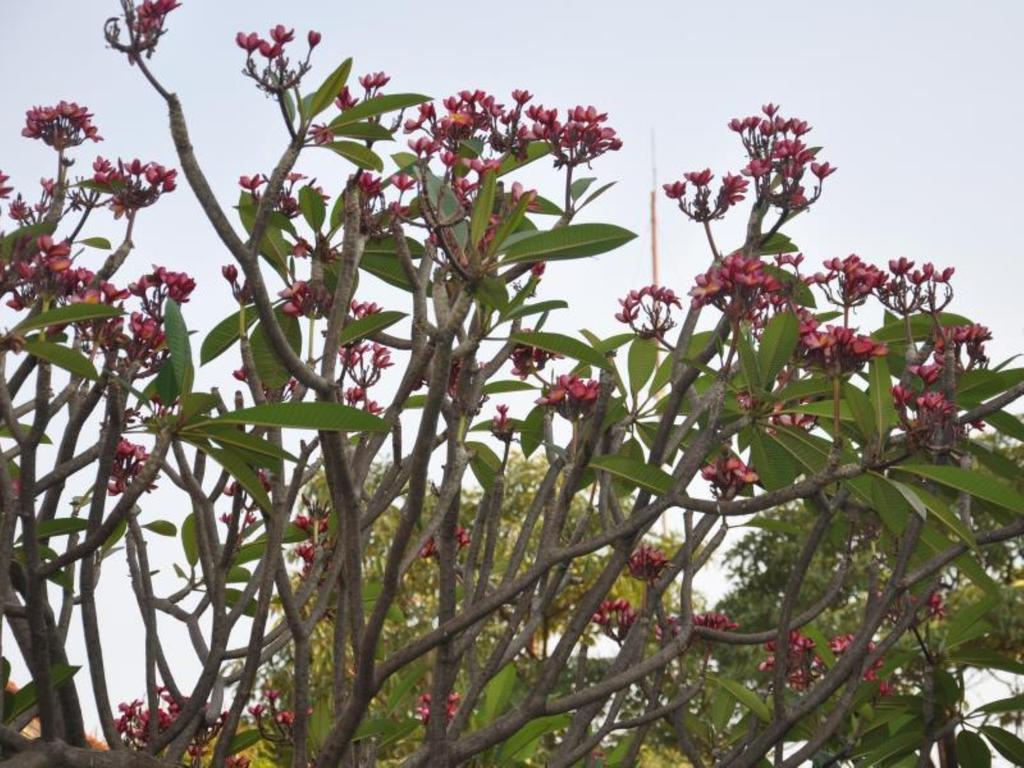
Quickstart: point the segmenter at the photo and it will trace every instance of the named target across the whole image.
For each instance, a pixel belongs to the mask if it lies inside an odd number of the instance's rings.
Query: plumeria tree
[[[974,441],[987,424],[1019,440],[1022,426],[1006,411],[1024,392],[1024,369],[988,362],[989,330],[951,312],[954,271],[899,258],[880,268],[851,255],[810,270],[783,227],[819,203],[835,169],[805,142],[810,126],[772,106],[730,123],[742,146],[737,174],[689,173],[664,191],[708,235],[708,265],[689,291],[649,285],[623,296],[615,336],[553,332],[566,301],[543,297],[545,263],[602,255],[634,237],[618,226],[584,221],[587,206],[608,188],[587,174],[603,155],[623,147],[606,114],[590,106],[548,110],[522,89],[507,100],[469,89],[440,101],[392,90],[384,72],[352,79],[349,59],[324,75],[314,55],[322,37],[283,26],[237,36],[243,75],[272,101],[284,148],[274,168],[241,176],[238,200],[218,201],[195,154],[181,102],[155,60],[177,0],[124,0],[105,37],[168,112],[173,164],[103,157],[83,168],[80,145],[101,140],[88,108],[68,102],[28,111],[23,135],[53,148],[55,169],[36,200],[0,181],[9,208],[0,249],[0,286],[8,308],[1,337],[0,586],[5,670],[27,669],[32,682],[2,698],[0,744],[10,766],[247,766],[268,754],[290,766],[640,765],[653,744],[694,766],[837,764],[984,765],[992,749],[1020,763],[1024,747],[1001,718],[1021,709],[1019,696],[969,709],[955,675],[969,666],[1021,672],[1019,660],[978,643],[1001,596],[985,566],[985,552],[1018,542],[1024,527],[1018,468]],[[698,587],[734,525],[796,526],[799,540],[784,568],[778,599],[752,627],[701,606]],[[225,285],[198,288],[190,275],[156,266],[135,277],[133,225],[170,193],[194,195],[223,248]],[[111,701],[106,676],[120,649],[100,642],[99,580],[109,557],[126,561],[146,649],[135,702]],[[193,354],[187,310],[200,289],[232,306]],[[550,200],[514,179],[526,163],[553,165],[557,192]],[[237,356],[235,379],[202,388],[196,368],[224,355]],[[350,171],[345,184],[327,190],[302,172],[329,157]],[[173,624],[193,649],[200,672],[185,677],[168,649]],[[749,203],[743,242],[719,243],[714,226]],[[125,226],[119,245],[88,234],[94,220],[111,215]],[[541,464],[508,512],[519,455]],[[285,693],[268,686],[267,666],[285,652],[291,684]],[[86,711],[95,709],[106,752],[88,747]],[[153,493],[177,495],[181,513],[155,513]],[[731,648],[754,651],[747,669],[725,662]],[[829,579],[811,578],[823,552],[834,558]],[[172,588],[152,577],[157,564],[177,573]],[[83,659],[68,652],[71,634],[85,638]],[[651,535],[666,520],[673,536]]]

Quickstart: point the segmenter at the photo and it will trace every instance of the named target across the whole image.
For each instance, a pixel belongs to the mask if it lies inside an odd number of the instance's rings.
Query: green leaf
[[[616,182],[612,181],[603,185],[589,195],[580,205],[576,207],[576,211],[578,212],[591,203],[610,189],[615,186]]]
[[[250,342],[254,364],[260,379],[265,386],[276,389],[284,386],[291,378],[290,373],[275,353],[263,324],[262,320],[253,331]],[[274,310],[275,317],[291,348],[297,355],[301,355],[302,339],[301,327],[298,319],[287,314],[279,307]]]
[[[543,441],[543,428],[545,413],[545,407],[537,404],[529,413],[520,425],[520,446],[526,459],[530,457]]]
[[[155,533],[162,536],[173,537],[177,536],[177,528],[172,522],[165,520],[156,520],[142,525],[142,527]]]
[[[186,560],[189,566],[195,566],[198,561],[198,548],[195,513],[191,513],[185,519],[181,528],[181,538]]]
[[[476,286],[476,290],[475,295],[487,308],[501,312],[506,311],[509,305],[509,300],[508,293],[505,282],[501,278],[495,277],[484,277]]]
[[[386,94],[367,99],[344,111],[330,123],[332,130],[336,127],[364,120],[373,117],[417,105],[430,100],[430,96],[411,94]]]
[[[752,340],[747,331],[743,329],[735,338],[744,377],[749,387],[754,390],[761,390],[765,385],[761,370],[758,363],[758,359],[754,351]]]
[[[1024,496],[1011,488],[996,481],[992,478],[977,473],[951,466],[917,465],[900,465],[899,469],[936,482],[971,495],[1017,513],[1024,514]]]
[[[945,501],[931,493],[926,489],[919,486],[909,487],[896,481],[891,481],[910,502],[909,491],[922,501],[935,518],[948,528],[958,538],[973,549],[977,550],[977,544],[973,533],[963,522],[957,514],[953,512]]]
[[[358,167],[383,172],[383,160],[375,153],[362,144],[350,141],[337,141],[322,145],[318,145],[330,150],[350,161]]]
[[[977,708],[974,712],[991,713],[1003,713],[1024,711],[1024,694],[1018,694],[1018,695],[989,702]]]
[[[320,231],[326,218],[326,206],[322,195],[311,186],[306,186],[299,189],[298,199],[299,207],[307,224],[315,233]]]
[[[748,432],[750,443],[750,460],[762,483],[769,492],[791,485],[795,481],[797,474],[797,469],[790,455],[778,442],[774,437],[761,427],[755,426]]]
[[[519,343],[559,354],[604,369],[609,369],[610,365],[604,355],[591,347],[573,338],[555,333],[532,331],[523,331],[512,335],[511,339]]]
[[[550,152],[550,146],[547,142],[541,141],[534,141],[527,144],[525,152],[522,158],[515,157],[514,155],[506,155],[497,171],[497,176],[501,177],[541,158],[547,156]]]
[[[960,764],[974,768],[991,768],[991,753],[986,743],[976,732],[961,730],[958,734],[956,740],[956,759]]]
[[[759,250],[761,255],[767,255],[791,253],[799,251],[799,248],[791,241],[789,237],[781,233],[775,232],[764,242]]]
[[[977,623],[982,621],[983,617],[994,609],[998,603],[997,599],[991,596],[985,596],[976,602],[965,606],[959,607],[949,623],[947,630],[945,641],[946,648],[954,648],[973,638],[972,629]]]
[[[341,63],[323,82],[313,94],[309,104],[307,117],[312,119],[329,107],[339,95],[346,83],[352,67],[352,59],[348,58]]]
[[[501,744],[498,750],[497,759],[499,765],[504,766],[529,759],[537,747],[541,737],[546,734],[564,729],[570,724],[571,718],[567,713],[542,717],[530,721]]]
[[[480,712],[480,728],[488,725],[507,709],[517,682],[517,676],[514,664],[509,663],[500,670],[488,683],[484,691],[484,697],[483,706]]]
[[[470,462],[470,466],[477,480],[486,490],[491,488],[497,475],[501,468],[501,460],[490,447],[483,443],[477,442],[465,442],[465,448],[473,453]]]
[[[517,241],[508,248],[505,261],[512,262],[570,259],[596,255],[615,249],[635,238],[635,234],[618,226],[607,224],[589,223],[568,226],[536,233]]]
[[[867,394],[848,381],[843,383],[842,390],[843,399],[848,407],[859,430],[866,441],[871,440],[877,431],[872,404]]]
[[[174,393],[159,392],[165,403],[169,402],[179,395],[188,393],[191,388],[192,366],[190,342],[187,329],[178,303],[172,299],[166,299],[164,307],[164,324],[166,336],[166,344],[169,351],[169,363],[173,378],[174,386]]]
[[[876,357],[871,360],[869,368],[869,384],[868,395],[871,402],[874,421],[883,436],[896,422],[896,415],[891,392],[891,377],[886,357]]]
[[[561,300],[548,300],[531,304],[525,304],[514,308],[502,315],[501,320],[504,321],[517,319],[537,314],[547,313],[555,310],[568,308],[568,302]]]
[[[225,448],[216,448],[212,446],[200,446],[201,450],[220,464],[241,486],[256,503],[269,515],[272,511],[271,501],[256,472],[235,451]]]
[[[112,250],[112,243],[107,239],[102,237],[89,237],[76,242],[82,245],[103,250]]]
[[[232,739],[228,747],[228,756],[234,755],[254,745],[262,738],[258,729],[247,729],[236,733]]]
[[[243,591],[235,588],[226,588],[224,592],[225,603],[229,608],[233,608],[243,596]],[[252,597],[241,610],[241,614],[250,617],[255,617],[258,610],[258,605],[256,600]]]
[[[990,424],[1003,434],[1013,438],[1018,441],[1024,442],[1024,423],[1020,418],[1011,415],[1002,410],[985,416],[985,421]]]
[[[387,706],[388,711],[392,713],[402,706],[408,693],[418,686],[420,682],[427,673],[427,662],[421,658],[412,663],[399,674],[395,676],[395,684],[388,695]],[[411,705],[407,708],[412,709]]]
[[[981,727],[981,731],[987,739],[1005,759],[1017,766],[1024,766],[1024,741],[1009,731],[997,726],[986,725]],[[962,764],[969,765],[967,762]]]
[[[216,358],[231,347],[240,337],[241,314],[244,310],[245,329],[249,329],[258,317],[254,305],[249,305],[233,313],[215,325],[203,341],[200,350],[200,363],[204,365]]]
[[[42,539],[57,536],[67,535],[83,531],[88,528],[88,522],[80,518],[58,518],[37,523],[37,538]]]
[[[871,334],[876,340],[884,342],[904,342],[906,338],[906,325],[902,319],[897,322],[888,323]],[[935,324],[931,316],[922,314],[909,317],[911,334],[915,340],[929,339],[934,332]],[[972,321],[963,316],[950,313],[940,313],[939,320],[941,326],[970,325]]]
[[[44,234],[52,234],[57,226],[55,222],[42,221],[37,223],[22,227],[8,233],[0,235],[0,260],[9,261],[15,247]]]
[[[727,691],[734,699],[753,713],[759,719],[765,722],[771,722],[771,713],[766,703],[754,692],[750,690],[741,683],[730,679],[714,677],[709,675],[708,679],[717,686]]]
[[[992,669],[1004,671],[1017,675],[1024,675],[1024,664],[999,653],[983,647],[965,647],[961,646],[949,653],[949,661],[982,669]]]
[[[8,439],[12,439],[13,437],[9,427],[4,424],[0,424],[0,438]],[[40,440],[40,444],[51,445],[52,441],[49,437],[44,434]],[[32,429],[32,424],[20,423],[22,430],[27,432]],[[9,471],[17,472],[17,464],[9,464]]]
[[[475,247],[479,244],[486,232],[493,212],[496,183],[496,174],[492,171],[486,171],[474,204],[470,226],[470,235],[471,243]]]
[[[555,203],[548,199],[539,195],[536,195],[530,207],[530,213],[537,215],[560,216],[564,213]]]
[[[717,733],[722,733],[726,728],[735,710],[737,703],[735,698],[728,694],[724,688],[719,687],[715,691],[712,698],[711,717],[711,723],[713,730]]]
[[[320,402],[287,402],[255,406],[230,412],[205,423],[210,424],[252,424],[271,427],[310,429],[328,431],[386,432],[389,428],[385,421],[363,410],[341,404]]]
[[[4,706],[4,722],[9,724],[36,705],[38,696],[34,680],[13,694],[9,701],[10,706]],[[81,667],[61,663],[50,666],[50,687],[56,689],[71,679]]]
[[[195,436],[217,442],[221,447],[239,449],[246,454],[246,458],[252,463],[275,469],[279,468],[283,459],[298,461],[295,456],[271,442],[253,434],[241,431],[235,426],[215,426],[207,424],[205,427],[181,433],[183,437]]]
[[[659,495],[665,495],[671,491],[673,483],[672,477],[658,467],[646,463],[633,458],[622,456],[607,455],[593,458],[589,463],[592,468],[605,471],[612,475],[626,480]]]
[[[758,364],[764,375],[767,388],[771,389],[774,385],[777,376],[791,359],[798,341],[799,331],[799,321],[794,313],[786,311],[775,315],[769,322],[765,328],[758,353]]]
[[[634,399],[649,380],[655,369],[658,359],[658,346],[656,341],[652,338],[647,339],[638,337],[630,344],[627,361],[630,389]]]
[[[853,757],[863,755],[863,760],[857,763],[858,768],[870,768],[894,757],[911,753],[923,743],[924,737],[920,730],[914,730],[889,737],[881,745],[869,750],[864,750],[854,753]]]
[[[23,334],[29,331],[45,328],[55,325],[60,325],[97,319],[107,319],[120,316],[125,313],[119,308],[102,304],[76,303],[50,310],[25,319],[13,329],[12,333]]]
[[[594,177],[585,177],[574,180],[570,187],[570,196],[573,201],[578,200],[597,179]]]
[[[369,122],[362,122],[336,126],[331,128],[333,135],[372,141],[388,141],[393,139],[393,135],[391,131],[377,123]]]
[[[406,313],[395,311],[384,311],[372,314],[349,323],[344,327],[339,336],[339,345],[345,345],[369,336],[393,325],[406,317]]]
[[[92,363],[79,351],[62,345],[38,340],[30,340],[25,342],[23,347],[24,351],[33,356],[51,363],[70,372],[75,376],[94,381],[98,379],[98,374]]]
[[[528,382],[516,380],[504,380],[500,381],[493,381],[485,384],[482,390],[483,394],[487,395],[536,390],[536,387]]]

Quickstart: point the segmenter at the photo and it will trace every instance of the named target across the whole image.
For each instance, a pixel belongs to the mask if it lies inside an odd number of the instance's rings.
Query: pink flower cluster
[[[295,31],[279,24],[269,30],[268,38],[263,38],[257,32],[245,33],[240,31],[236,34],[235,43],[246,52],[246,61],[243,73],[254,81],[261,90],[273,95],[281,95],[298,86],[302,78],[310,68],[310,55],[321,40],[320,33],[312,30],[307,33],[306,41],[308,48],[304,58],[294,66],[286,54],[286,46],[295,40]],[[265,60],[261,69],[255,57],[256,53]]]
[[[710,483],[712,492],[717,499],[728,500],[733,498],[748,485],[759,481],[758,473],[736,456],[723,453],[714,463],[706,464],[701,471],[701,475],[704,480]]]
[[[419,552],[419,557],[423,559],[439,559],[440,555],[440,550],[434,536],[430,536],[421,548]],[[455,540],[458,550],[461,551],[470,545],[471,541],[471,536],[469,530],[460,525],[456,527],[455,536]]]
[[[144,312],[158,319],[163,317],[163,302],[168,298],[179,304],[187,303],[196,286],[194,278],[183,272],[175,272],[154,264],[152,273],[141,276],[137,281],[129,284],[128,289],[131,294],[141,299]]]
[[[915,262],[902,258],[888,262],[890,276],[877,290],[878,297],[882,304],[900,317],[904,317],[920,312],[937,313],[941,311],[950,303],[953,295],[950,280],[956,270],[951,266],[940,271],[930,263],[926,263],[919,269],[915,269]]]
[[[416,715],[423,725],[427,725],[429,723],[431,711],[432,697],[430,693],[424,693],[419,696],[418,703],[415,709]],[[446,706],[446,724],[450,724],[457,713],[461,699],[460,693],[452,692],[448,696]]]
[[[508,107],[498,102],[494,96],[480,90],[465,90],[442,101],[445,112],[440,112],[432,102],[420,105],[417,116],[406,121],[404,127],[407,134],[422,133],[409,141],[409,147],[421,157],[438,156],[450,168],[462,162],[480,173],[487,168],[483,157],[475,167],[472,159],[459,160],[461,144],[468,140],[480,141],[498,155],[525,156],[526,147],[532,140],[549,143],[556,168],[583,165],[610,151],[617,151],[623,145],[614,129],[606,125],[608,116],[592,106],[579,106],[566,110],[565,121],[559,120],[558,111],[538,105],[525,106],[534,96],[526,90],[512,91],[512,105]]]
[[[148,451],[141,445],[135,444],[122,437],[115,451],[114,460],[111,469],[111,478],[108,483],[108,495],[115,496],[121,494],[132,481],[141,471],[149,457]]]
[[[308,576],[318,556],[329,552],[331,543],[330,530],[330,511],[328,507],[303,494],[301,501],[303,511],[294,518],[293,525],[305,534],[307,538],[296,546],[295,553],[303,563],[301,575],[304,577]]]
[[[137,210],[154,204],[161,195],[175,190],[177,171],[153,162],[145,163],[137,159],[128,162],[118,159],[116,167],[106,158],[98,157],[93,164],[93,184],[101,191],[111,194],[110,207],[117,219],[126,214],[131,215]]]
[[[680,299],[671,289],[650,284],[637,290],[632,290],[623,298],[618,300],[622,310],[615,315],[615,319],[627,325],[641,338],[652,338],[661,340],[669,330],[675,326],[671,313],[673,307],[681,309]]]
[[[575,375],[562,375],[558,376],[553,384],[545,388],[542,396],[535,401],[539,405],[555,407],[559,414],[570,420],[576,420],[589,411],[599,394],[599,383],[594,380],[584,380]]]
[[[527,116],[534,121],[532,128],[532,138],[549,142],[555,159],[555,167],[574,167],[585,164],[589,166],[594,159],[610,151],[618,151],[622,146],[622,142],[614,129],[607,125],[608,114],[600,112],[593,106],[577,106],[566,110],[565,123],[559,121],[556,110],[537,105],[527,109]]]
[[[693,622],[694,626],[699,626],[718,631],[730,631],[738,628],[740,626],[724,614],[712,612],[693,615]]]
[[[619,599],[602,601],[592,617],[592,622],[601,628],[605,635],[618,642],[622,642],[637,619],[638,615],[627,600],[620,598]]]
[[[57,105],[49,107],[34,107],[26,112],[26,124],[22,131],[24,137],[40,140],[59,151],[82,144],[86,140],[97,142],[102,140],[97,128],[92,123],[93,114],[88,112],[87,108],[76,103],[61,100]]]
[[[807,689],[821,670],[822,662],[815,652],[816,645],[814,640],[806,636],[797,629],[792,629],[789,634],[787,653],[787,683],[794,691],[802,691]],[[771,654],[757,667],[762,671],[770,671],[775,668],[776,660],[776,645],[775,640],[766,642],[764,648]]]
[[[668,560],[661,550],[649,545],[643,544],[636,549],[630,556],[628,562],[628,570],[631,577],[638,580],[652,585],[657,581],[668,566]]]
[[[510,359],[512,363],[512,374],[520,379],[524,379],[544,369],[548,361],[561,358],[559,354],[524,344],[517,344],[510,353]],[[523,329],[526,333],[530,329]]]
[[[836,257],[823,263],[827,271],[808,278],[808,283],[820,285],[832,303],[847,310],[860,305],[886,284],[888,276],[884,271],[873,265],[863,262],[857,255],[851,255],[841,260]]]
[[[515,430],[515,423],[508,417],[509,405],[500,404],[496,406],[497,414],[492,417],[491,426],[491,432],[494,437],[503,442],[508,443],[512,440]]]
[[[160,38],[164,34],[167,15],[181,6],[180,0],[145,0],[137,5],[126,7],[125,20],[129,33],[128,44],[121,44],[120,39],[119,19],[115,18],[108,20],[105,30],[108,43],[115,49],[127,54],[130,62],[134,64],[140,55],[151,56]]]
[[[510,153],[521,157],[532,135],[523,118],[524,105],[533,97],[527,91],[513,90],[513,106],[508,107],[498,102],[494,96],[481,90],[464,90],[443,100],[440,111],[433,103],[420,104],[417,116],[406,120],[403,127],[407,134],[421,134],[409,140],[409,147],[420,157],[438,156],[449,167],[456,165],[462,143],[468,140],[480,141],[497,154]]]
[[[825,672],[826,665],[816,650],[816,643],[797,629],[790,630],[787,652],[787,684],[795,691],[804,691],[821,675]],[[833,637],[828,643],[829,649],[835,656],[842,656],[851,646],[856,638],[852,633]],[[774,641],[768,641],[764,647],[770,654],[759,666],[760,671],[771,671],[776,667],[776,645]],[[862,678],[865,682],[879,682],[878,674],[884,666],[884,660],[879,657],[865,673]],[[880,681],[879,694],[890,695],[894,689],[891,681]],[[871,640],[866,648],[869,653],[875,652],[877,645]]]
[[[728,174],[724,176],[716,194],[712,196],[711,183],[715,177],[709,169],[684,174],[685,181],[676,181],[662,186],[668,198],[676,201],[681,211],[691,219],[698,222],[706,222],[723,217],[729,209],[743,200],[750,182],[740,176]],[[689,193],[687,182],[692,186],[692,197]]]
[[[809,316],[801,321],[798,354],[804,365],[823,369],[829,375],[836,376],[857,371],[873,358],[886,356],[889,352],[886,345],[847,327],[828,325],[822,328],[817,320]]]
[[[743,175],[753,180],[757,199],[787,211],[801,210],[813,204],[820,196],[824,179],[836,171],[836,167],[815,160],[816,152],[804,143],[803,138],[812,128],[807,122],[798,118],[783,118],[776,104],[762,105],[762,114],[733,119],[727,124],[730,129],[738,134],[748,157],[748,163],[742,171]],[[814,188],[809,194],[803,185],[808,169],[814,178]]]
[[[295,711],[280,708],[279,703],[281,696],[280,692],[274,689],[264,689],[263,694],[263,703],[258,703],[251,705],[247,708],[248,713],[254,720],[261,737],[268,741],[279,744],[290,744],[293,740],[292,730],[295,720]],[[307,712],[311,715],[313,711],[311,707]]]
[[[157,710],[154,714],[141,699],[136,699],[131,702],[123,702],[117,706],[121,714],[115,724],[116,730],[127,747],[137,750],[143,750],[149,742],[150,734],[150,720],[155,717],[157,721],[157,733],[164,731],[174,723],[180,712],[181,706],[165,687],[158,688],[159,702]]]
[[[695,287],[689,292],[693,307],[712,305],[733,319],[749,319],[755,310],[763,306],[768,296],[780,290],[783,286],[778,279],[767,271],[763,262],[755,258],[747,258],[737,252],[724,258],[720,263],[713,266],[704,274],[697,276]]]

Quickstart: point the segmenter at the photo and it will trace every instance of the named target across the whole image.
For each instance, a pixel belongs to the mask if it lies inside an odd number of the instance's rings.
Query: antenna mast
[[[660,285],[657,230],[656,201],[657,180],[654,131],[652,127],[651,134],[652,187],[650,193],[650,216],[651,238],[651,252],[652,284]]]

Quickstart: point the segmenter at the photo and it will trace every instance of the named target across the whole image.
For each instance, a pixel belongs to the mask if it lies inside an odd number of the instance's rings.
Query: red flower
[[[591,619],[593,623],[600,627],[605,634],[620,643],[624,640],[629,630],[635,622],[638,616],[628,601],[621,598],[614,600],[606,600],[601,603]]]
[[[642,338],[661,339],[675,324],[671,317],[671,310],[673,306],[681,309],[681,302],[672,289],[650,285],[637,290],[630,291],[625,298],[619,300],[622,310],[615,315],[615,319],[630,326],[636,334]],[[637,324],[642,312],[644,316],[643,322]]]
[[[658,580],[668,565],[668,561],[663,552],[649,545],[642,545],[633,552],[628,561],[628,569],[631,577],[652,584]]]
[[[712,493],[718,498],[725,500],[734,498],[742,489],[751,484],[760,481],[757,473],[736,456],[724,454],[715,463],[705,465],[701,471],[702,478],[711,484]]]
[[[79,145],[87,139],[96,142],[101,141],[98,130],[91,122],[92,114],[84,107],[72,102],[62,101],[51,107],[34,107],[26,112],[26,123],[21,134],[28,138],[38,139],[55,149],[60,150]]]
[[[739,628],[738,624],[730,619],[725,614],[710,612],[702,614],[695,614],[693,617],[693,625],[699,626],[718,631],[728,631]]]

